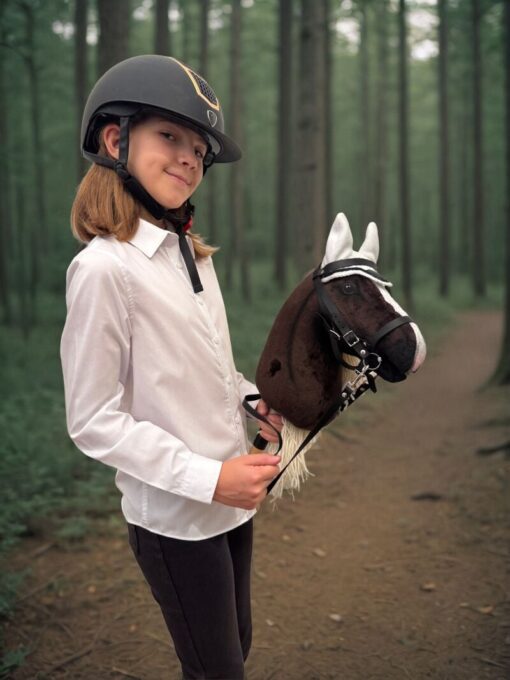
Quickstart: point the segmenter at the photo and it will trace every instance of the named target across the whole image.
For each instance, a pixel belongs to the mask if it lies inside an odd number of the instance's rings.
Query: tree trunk
[[[505,254],[504,279],[505,293],[503,338],[499,362],[491,382],[502,385],[510,385],[510,0],[505,0],[503,11],[503,36],[505,87],[504,95],[505,109],[505,158],[506,162],[505,175],[506,192],[505,211]]]
[[[484,217],[483,184],[484,179],[483,164],[483,131],[482,108],[482,84],[481,80],[482,70],[480,42],[480,27],[481,19],[480,0],[472,0],[473,59],[473,86],[474,108],[474,174],[473,179],[474,183],[473,190],[474,197],[473,242],[473,254],[472,263],[473,285],[475,296],[484,297],[486,292],[484,244],[483,240],[484,228]]]
[[[209,22],[210,0],[201,0],[200,7],[199,52],[199,72],[207,81],[209,77],[209,47],[210,43],[209,34]],[[217,203],[216,199],[217,187],[217,176],[213,167],[207,175],[207,229],[208,239],[211,244],[216,245],[217,241]]]
[[[36,261],[33,265],[33,286],[37,286],[39,278],[39,270],[38,259],[39,255],[46,255],[49,251],[49,235],[47,225],[45,189],[44,184],[44,162],[41,129],[42,111],[39,90],[39,76],[36,61],[34,33],[35,26],[34,7],[28,3],[21,3],[21,7],[25,17],[25,28],[27,55],[25,61],[28,71],[30,87],[30,105],[32,136],[34,149],[35,190],[38,222],[33,235],[32,247],[34,248]]]
[[[288,161],[288,153],[292,146],[292,132],[293,124],[292,97],[292,0],[282,0],[279,4],[279,49],[278,72],[278,139],[276,183],[276,207],[274,277],[281,291],[285,288],[287,281],[287,273],[286,266],[288,250],[287,240],[290,229],[290,192],[292,177],[292,168]]]
[[[199,69],[202,76],[207,79],[208,75],[209,49],[209,22],[210,0],[201,0],[200,5],[199,30]]]
[[[181,30],[182,34],[182,61],[187,64],[189,64],[191,60],[191,39],[192,19],[190,11],[190,2],[188,1],[181,1],[180,4],[182,16]]]
[[[25,340],[29,338],[34,318],[31,307],[30,301],[33,300],[33,287],[30,281],[26,282],[28,277],[33,280],[33,275],[27,277],[26,266],[27,255],[25,250],[30,243],[30,235],[26,233],[25,206],[25,198],[22,186],[18,184],[15,191],[16,215],[17,259],[16,260],[17,280],[17,284],[19,303],[19,309],[18,313],[19,325]]]
[[[164,55],[170,55],[170,36],[168,15],[169,11],[169,0],[156,0],[154,19],[154,48],[155,54]]]
[[[9,195],[9,160],[6,147],[5,146],[2,162],[0,166],[0,303],[2,307],[2,322],[9,326],[14,322],[9,294],[9,263],[10,231],[9,226],[11,222]],[[6,50],[0,48],[0,139],[8,140],[7,99],[6,95],[5,70],[4,58]],[[5,5],[0,4],[0,43],[4,44],[6,40],[6,31],[2,19],[2,15]]]
[[[333,62],[331,51],[332,37],[330,23],[331,12],[330,5],[330,0],[322,0],[324,21],[323,32],[324,58],[324,136],[323,136],[325,147],[325,212],[326,220],[324,226],[325,238],[329,234],[329,230],[335,216],[335,208],[333,204],[334,187],[333,184],[334,177],[333,160],[333,155],[335,132],[332,122],[332,92]]]
[[[448,25],[447,0],[438,0],[439,28],[439,58],[438,62],[439,70],[438,76],[439,82],[439,118],[440,134],[439,157],[439,185],[440,207],[440,271],[439,292],[442,297],[447,297],[449,290],[450,252],[449,169],[449,133],[448,110]]]
[[[399,160],[400,195],[401,229],[401,251],[402,285],[405,302],[408,312],[412,312],[414,308],[412,290],[411,267],[411,229],[409,207],[409,181],[408,138],[408,78],[407,74],[408,62],[407,52],[406,7],[405,0],[399,0],[399,127],[400,131]]]
[[[467,73],[461,84],[461,111],[459,125],[459,163],[457,199],[460,205],[459,210],[457,237],[457,268],[460,273],[468,276],[471,269],[469,264],[472,256],[472,247],[471,238],[473,231],[471,226],[473,218],[472,211],[472,203],[470,199],[470,175],[469,171],[471,142],[471,116],[470,108],[472,101],[468,79],[469,77]]]
[[[377,14],[377,45],[378,65],[376,89],[376,138],[375,142],[376,164],[374,179],[374,219],[377,223],[380,236],[380,253],[379,262],[383,270],[388,248],[385,237],[386,227],[386,175],[388,166],[387,159],[387,99],[388,77],[388,43],[387,26],[388,4],[387,0],[381,0],[376,4]]]
[[[328,156],[326,134],[327,109],[329,104],[327,100],[327,88],[326,83],[327,73],[326,41],[325,36],[327,24],[327,12],[328,6],[326,1],[316,3],[316,10],[315,43],[314,48],[317,54],[315,65],[315,79],[317,91],[317,132],[316,136],[317,152],[317,164],[315,186],[315,203],[317,210],[315,219],[311,222],[313,233],[313,264],[318,265],[323,258],[326,239],[329,231],[327,204],[327,187],[329,179],[326,173]]]
[[[359,0],[360,26],[359,66],[360,70],[360,113],[362,146],[359,167],[359,179],[361,186],[361,202],[362,228],[364,229],[370,220],[373,219],[371,201],[372,174],[370,161],[371,157],[370,101],[369,74],[368,29],[367,6],[367,0]]]
[[[129,40],[130,24],[131,0],[97,0],[97,5],[99,25],[98,58],[98,76],[100,76],[113,65],[129,57]]]
[[[300,273],[307,270],[322,257],[324,228],[327,221],[324,194],[325,179],[324,126],[324,52],[322,44],[324,20],[322,3],[311,0],[301,0],[299,101],[298,136],[300,146],[297,161],[297,184],[296,199],[298,220],[297,231],[296,264]]]
[[[232,286],[233,262],[234,258],[237,257],[240,269],[241,289],[243,298],[247,303],[251,302],[251,290],[245,241],[244,216],[244,169],[242,161],[232,166],[230,173],[230,195],[231,241],[230,252],[233,257],[229,257],[227,262],[228,286]],[[230,62],[231,66],[230,87],[230,123],[233,138],[242,145],[243,132],[242,119],[241,66],[241,47],[242,13],[241,0],[233,0],[232,5],[231,32],[231,45]]]
[[[87,20],[88,0],[75,0],[75,12],[74,16],[75,32],[75,90],[76,112],[76,137],[78,141],[77,148],[80,148],[79,144],[81,127],[82,116],[86,100],[88,88],[87,77],[87,44],[86,40],[87,30]],[[88,165],[80,152],[77,157],[77,181],[79,184],[87,166]]]

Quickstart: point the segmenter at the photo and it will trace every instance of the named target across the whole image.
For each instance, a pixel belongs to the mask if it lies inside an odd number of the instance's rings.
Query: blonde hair
[[[129,241],[134,235],[138,227],[138,223],[141,213],[141,204],[125,189],[121,180],[113,170],[94,163],[88,170],[79,185],[71,210],[71,230],[75,238],[82,243],[88,243],[96,236],[114,235],[119,241]],[[212,256],[219,248],[207,245],[199,234],[188,232],[193,244],[194,251],[197,258]],[[101,137],[99,148],[99,154],[109,156]]]

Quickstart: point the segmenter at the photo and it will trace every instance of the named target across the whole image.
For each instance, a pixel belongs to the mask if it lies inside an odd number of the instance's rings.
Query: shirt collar
[[[140,218],[137,230],[129,242],[143,252],[147,257],[152,258],[155,253],[165,240],[169,238],[177,243],[178,237],[175,233],[156,226],[145,220]]]

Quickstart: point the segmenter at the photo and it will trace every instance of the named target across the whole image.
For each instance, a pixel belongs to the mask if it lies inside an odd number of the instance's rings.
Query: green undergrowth
[[[96,530],[99,522],[106,531],[120,527],[120,499],[114,484],[114,470],[91,460],[78,451],[67,435],[59,346],[65,311],[62,292],[41,295],[39,313],[40,320],[27,338],[17,329],[0,325],[0,355],[3,359],[0,377],[0,513],[0,621],[9,617],[25,575],[9,571],[9,552],[25,537],[42,537],[66,545],[84,538],[92,527]],[[248,305],[237,290],[224,292],[237,366],[248,378],[253,380],[258,359],[274,317],[298,278],[294,277],[286,292],[277,290],[272,281],[269,263],[253,266],[252,302]],[[439,300],[434,286],[425,278],[417,284],[415,292],[416,308],[413,316],[422,328],[429,345],[435,346],[454,321],[456,313],[477,305],[469,294],[465,282],[456,281],[449,301]],[[23,662],[23,649],[6,651],[0,666],[0,678],[6,673],[5,668]],[[478,305],[491,308],[501,304],[500,291],[490,289],[487,300]],[[396,285],[393,296],[401,301]]]

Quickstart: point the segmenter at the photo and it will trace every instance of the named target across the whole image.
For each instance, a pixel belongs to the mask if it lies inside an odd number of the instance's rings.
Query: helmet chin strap
[[[122,116],[120,120],[119,160],[112,161],[108,158],[109,163],[100,163],[113,168],[130,194],[142,204],[155,219],[163,221],[172,225],[179,238],[179,247],[182,255],[195,293],[203,292],[203,289],[195,262],[186,238],[186,231],[191,227],[194,213],[194,207],[188,199],[184,206],[186,214],[182,217],[177,216],[173,210],[167,209],[155,200],[144,188],[137,179],[130,174],[127,168],[127,164],[129,148],[129,128],[130,120],[129,116]]]

